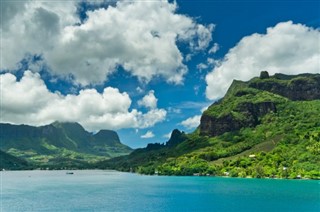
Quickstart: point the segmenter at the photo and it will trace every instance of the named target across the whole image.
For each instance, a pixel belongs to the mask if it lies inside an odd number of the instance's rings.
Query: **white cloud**
[[[195,95],[198,95],[200,88],[200,86],[199,85],[195,85],[193,88]]]
[[[155,108],[157,109],[152,109],[146,113],[144,113],[138,112],[136,115],[136,119],[137,119],[135,124],[140,128],[147,128],[155,125],[156,123],[164,121],[166,117],[167,113],[167,111],[163,109],[159,109]]]
[[[138,86],[136,89],[136,91],[140,94],[144,92],[144,90],[140,87]]]
[[[206,107],[210,104],[210,102],[206,102],[192,101],[191,101],[184,101],[186,102],[181,102],[180,104],[176,106],[176,108],[183,109],[197,109],[201,110],[199,109]]]
[[[1,15],[1,26],[0,30],[2,35],[1,37],[1,41],[0,51],[6,53],[1,55],[2,59],[2,69],[15,69],[17,62],[24,58],[26,54],[35,54],[40,55],[53,50],[60,36],[62,36],[62,31],[67,25],[75,24],[78,20],[76,13],[76,5],[71,1],[64,1],[66,2],[58,1],[53,2],[45,1],[1,1],[1,12],[4,12],[4,15]],[[66,52],[67,54],[71,54],[71,52]]]
[[[181,114],[182,110],[179,108],[168,107],[167,110],[169,113]]]
[[[181,122],[180,125],[181,125],[188,129],[192,129],[198,127],[200,124],[201,116],[203,115],[196,115],[191,117],[190,117]],[[209,103],[200,103],[196,104],[196,103],[189,102],[186,104],[192,106],[192,108],[199,108],[202,114],[209,106]]]
[[[221,60],[217,59],[219,60],[211,58],[207,58],[207,62],[208,66],[212,66],[210,67],[216,66],[220,66],[221,64]]]
[[[80,90],[79,94],[75,95],[70,94],[64,95],[57,93],[53,93],[49,91],[38,73],[33,73],[30,71],[26,71],[20,81],[13,75],[9,73],[0,75],[1,89],[0,87],[1,99],[1,105],[2,113],[1,122],[5,122],[17,124],[23,124],[38,125],[48,124],[54,121],[65,121],[78,122],[84,126],[87,130],[92,131],[103,129],[140,128],[146,128],[154,126],[155,124],[165,120],[167,111],[163,109],[153,108],[144,113],[135,109],[129,110],[131,104],[131,100],[128,94],[124,92],[122,94],[117,88],[108,87],[104,89],[103,93],[99,93],[94,89],[86,89]]]
[[[157,107],[157,103],[158,99],[156,98],[154,94],[154,90],[152,90],[140,100],[138,101],[138,105],[143,106],[147,108],[153,109]]]
[[[296,74],[305,72],[314,73],[320,73],[320,53],[319,49],[320,41],[320,30],[316,29],[300,24],[294,24],[291,21],[280,23],[273,27],[268,28],[266,34],[254,34],[243,38],[234,48],[230,49],[220,64],[213,69],[213,71],[206,76],[207,87],[206,90],[206,97],[212,100],[220,98],[225,94],[233,79],[244,80],[248,80],[255,76],[259,76],[260,71],[267,70],[271,75],[275,73]]]
[[[214,25],[205,26],[198,23],[193,19],[185,15],[177,14],[177,4],[163,1],[119,1],[105,9],[101,8],[93,11],[87,11],[87,18],[82,24],[76,12],[78,1],[26,1],[11,3],[7,1],[3,5],[5,12],[9,7],[12,12],[6,12],[2,21],[6,23],[1,27],[2,41],[1,51],[5,53],[2,59],[4,69],[14,69],[17,62],[24,58],[25,53],[41,55],[55,74],[66,76],[74,75],[76,82],[85,85],[92,83],[101,83],[120,66],[132,75],[138,77],[140,81],[148,82],[155,77],[160,77],[171,83],[182,83],[187,70],[184,60],[184,56],[180,51],[177,44],[183,42],[190,46],[192,54],[198,51],[204,50],[209,46],[212,39],[211,33],[214,29]],[[100,0],[97,5],[101,4]]]
[[[201,113],[202,113],[207,110],[209,106],[206,106],[201,109]]]
[[[204,64],[205,63],[201,63],[197,65],[197,69],[201,71],[208,68],[208,65]]]
[[[185,127],[189,129],[195,128],[199,126],[201,117],[201,115],[198,115],[191,117],[181,122],[180,124]]]
[[[209,54],[213,54],[217,52],[218,51],[220,47],[219,47],[218,43],[214,43],[214,44],[208,52]]]
[[[139,136],[142,138],[153,138],[155,136],[152,131],[147,131],[146,134]]]
[[[171,137],[172,132],[170,132],[168,133],[164,135],[163,134],[163,138],[165,138],[170,139]]]

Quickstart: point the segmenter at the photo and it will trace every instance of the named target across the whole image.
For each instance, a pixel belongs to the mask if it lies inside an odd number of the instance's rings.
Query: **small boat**
[[[71,175],[75,174],[72,172],[66,172],[66,174]]]

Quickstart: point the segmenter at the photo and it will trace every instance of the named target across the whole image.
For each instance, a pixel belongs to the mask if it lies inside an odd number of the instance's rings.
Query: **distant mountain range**
[[[7,158],[6,162],[0,165],[8,164],[12,158],[13,163],[18,164],[16,160],[18,157],[22,162],[20,168],[28,162],[28,167],[45,168],[61,168],[65,167],[80,168],[90,167],[90,164],[101,160],[128,154],[133,150],[131,148],[121,143],[117,134],[115,131],[107,130],[101,130],[96,134],[88,133],[79,123],[67,123],[55,122],[49,125],[38,127],[24,125],[0,124],[1,133],[0,136],[0,141],[1,157]],[[7,166],[6,169],[11,168]]]
[[[145,148],[135,150],[129,155],[111,159],[97,163],[96,167],[138,172],[145,174],[174,175],[218,175],[238,177],[258,177],[297,178],[307,178],[320,179],[320,74],[308,74],[292,75],[277,74],[270,76],[265,70],[260,76],[245,82],[234,80],[224,98],[212,104],[202,115],[199,127],[192,134],[186,134],[178,130],[174,130],[169,141],[164,144],[150,144]]]

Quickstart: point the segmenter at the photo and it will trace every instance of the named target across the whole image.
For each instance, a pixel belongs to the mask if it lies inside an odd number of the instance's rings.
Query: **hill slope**
[[[129,154],[132,150],[121,143],[116,132],[108,130],[102,130],[94,135],[84,130],[84,129],[79,123],[65,123],[55,122],[49,125],[38,127],[23,125],[0,124],[1,132],[0,138],[1,140],[0,146],[1,150],[20,158],[25,159],[36,167],[56,167],[54,168],[65,167],[79,168],[89,166],[90,163],[109,158],[122,155]]]
[[[31,168],[28,163],[24,160],[18,158],[4,152],[0,150],[0,170],[15,170],[26,169]]]
[[[303,177],[320,179],[320,173],[320,74],[307,74],[292,76],[280,74],[271,77],[264,71],[260,77],[254,78],[248,82],[234,81],[224,98],[210,106],[202,115],[200,125],[194,133],[186,135],[181,133],[182,139],[174,145],[156,144],[150,145],[146,148],[137,150],[126,156],[98,163],[97,166],[101,168],[114,168],[119,170],[134,171],[147,174],[180,175],[223,175],[247,177],[269,177],[290,178]]]

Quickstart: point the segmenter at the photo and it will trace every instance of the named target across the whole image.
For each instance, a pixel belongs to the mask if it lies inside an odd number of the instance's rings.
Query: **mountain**
[[[208,111],[205,111],[201,118],[200,131],[200,135],[209,135],[213,136],[220,135],[226,132],[239,130],[244,127],[254,127],[258,125],[262,117],[269,113],[277,113],[277,105],[284,105],[288,100],[297,101],[303,101],[320,99],[320,75],[303,74],[295,76],[290,76],[282,74],[276,74],[272,77],[269,77],[267,73],[262,72],[260,78],[254,78],[248,82],[234,81],[230,87],[225,98],[209,107]]]
[[[320,179],[320,74],[311,74],[291,75],[277,74],[271,76],[266,72],[261,72],[260,77],[256,77],[246,82],[234,80],[224,97],[210,106],[202,115],[200,125],[192,134],[185,134],[175,129],[170,139],[166,144],[150,144],[145,148],[135,150],[129,155],[108,160],[97,163],[98,168],[111,168],[126,171],[132,171],[147,174],[172,175],[223,175],[237,177],[248,177],[307,178]]]
[[[67,167],[76,168],[87,167],[93,162],[117,156],[129,154],[132,150],[129,147],[122,144],[116,132],[109,130],[102,130],[95,134],[88,133],[79,123],[59,122],[55,122],[45,126],[36,127],[24,125],[0,124],[1,133],[0,136],[1,141],[0,146],[1,150],[14,156],[28,161],[28,162],[36,167]]]

